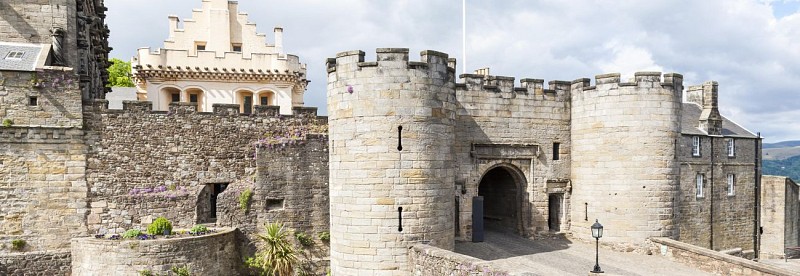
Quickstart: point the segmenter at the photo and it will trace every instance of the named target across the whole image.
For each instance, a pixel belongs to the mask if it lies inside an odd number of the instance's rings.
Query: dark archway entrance
[[[508,169],[502,167],[498,167],[488,171],[483,177],[479,185],[479,196],[484,197],[484,224],[487,230],[493,230],[506,231],[520,234],[520,215],[519,210],[520,200],[519,187],[514,176]]]
[[[196,208],[197,216],[196,223],[215,223],[217,218],[217,210],[216,206],[218,195],[224,191],[227,187],[228,183],[215,183],[211,184],[206,184],[205,186],[198,196]]]

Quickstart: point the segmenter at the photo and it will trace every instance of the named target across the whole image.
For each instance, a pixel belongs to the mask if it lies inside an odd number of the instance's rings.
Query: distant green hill
[[[794,141],[785,141],[774,143],[763,143],[762,146],[763,149],[776,148],[796,147],[800,146],[800,141],[796,140],[792,140]]]
[[[794,156],[787,159],[781,160],[766,160],[766,159],[762,161],[763,171],[763,175],[771,175],[786,176],[791,178],[796,181],[800,180],[800,156]]]

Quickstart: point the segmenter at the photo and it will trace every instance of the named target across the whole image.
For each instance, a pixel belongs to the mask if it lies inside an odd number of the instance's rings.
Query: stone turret
[[[336,58],[328,60],[328,94],[330,158],[331,270],[334,275],[407,275],[407,253],[409,246],[418,242],[428,242],[442,248],[452,249],[454,244],[454,156],[453,151],[455,106],[454,69],[448,67],[448,55],[433,51],[422,51],[421,62],[408,62],[408,49],[377,49],[377,62],[364,62],[364,51],[340,52]]]
[[[589,79],[576,80],[572,85],[572,161],[571,172],[573,187],[572,204],[583,208],[574,208],[571,213],[572,231],[579,238],[589,239],[590,226],[596,218],[607,227],[602,240],[620,245],[639,245],[649,237],[672,237],[676,234],[673,213],[674,199],[679,183],[679,168],[676,158],[676,140],[680,134],[682,76],[678,74],[663,74],[656,72],[640,72],[635,74],[635,82],[620,83],[620,74],[596,75],[596,86],[589,86]]]

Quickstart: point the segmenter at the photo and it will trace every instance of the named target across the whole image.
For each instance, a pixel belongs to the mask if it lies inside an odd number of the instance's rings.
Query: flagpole
[[[466,20],[466,0],[462,0],[462,63],[462,73],[466,75]]]

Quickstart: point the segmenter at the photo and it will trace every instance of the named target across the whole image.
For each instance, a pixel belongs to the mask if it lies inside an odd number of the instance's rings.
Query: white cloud
[[[729,0],[691,0],[615,1],[593,0],[569,1],[546,0],[532,1],[468,1],[468,65],[470,69],[489,66],[494,74],[510,76],[569,80],[610,72],[629,74],[637,71],[666,70],[684,74],[686,86],[709,80],[719,80],[722,113],[754,131],[762,131],[768,139],[800,139],[800,128],[791,120],[799,115],[800,99],[797,82],[800,77],[800,22],[799,1]],[[318,106],[325,112],[325,59],[341,51],[360,49],[368,53],[368,58],[374,57],[374,47],[411,47],[413,60],[419,50],[430,49],[442,51],[461,60],[461,1],[445,0],[369,1],[363,0],[300,0],[292,1],[262,0],[240,0],[240,10],[248,12],[261,31],[269,33],[276,24],[285,27],[284,42],[287,50],[300,56],[308,65],[311,82],[306,98],[306,105]],[[165,1],[161,0],[106,0],[114,57],[130,58],[136,48],[146,46],[159,47],[166,36],[166,14],[189,16],[191,9],[200,6],[200,0]]]

